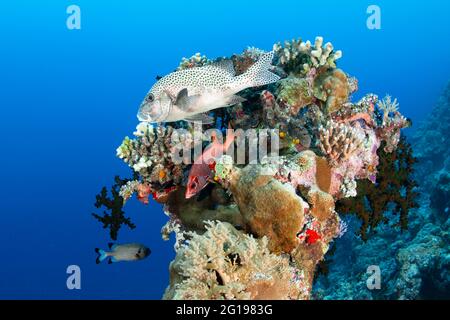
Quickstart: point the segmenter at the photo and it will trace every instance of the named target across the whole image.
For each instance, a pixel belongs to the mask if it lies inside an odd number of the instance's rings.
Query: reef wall
[[[450,221],[449,217],[450,203],[450,150],[445,142],[450,136],[450,83],[449,83],[430,114],[421,124],[411,139],[416,159],[414,177],[418,182],[417,193],[418,208],[411,209],[408,214],[409,227],[401,233],[390,227],[381,224],[367,238],[366,243],[354,235],[359,223],[349,218],[349,232],[342,238],[336,241],[335,254],[328,257],[328,275],[319,277],[312,295],[317,299],[450,299]],[[381,272],[381,288],[377,290],[369,290],[366,285],[367,277],[366,270],[369,265],[379,265]]]

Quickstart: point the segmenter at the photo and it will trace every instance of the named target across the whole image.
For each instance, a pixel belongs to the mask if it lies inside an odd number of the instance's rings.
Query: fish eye
[[[148,103],[149,102],[153,102],[154,100],[154,95],[153,94],[149,94],[147,98]]]

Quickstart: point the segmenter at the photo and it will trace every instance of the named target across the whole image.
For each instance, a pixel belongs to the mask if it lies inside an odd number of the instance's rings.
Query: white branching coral
[[[340,123],[330,121],[324,126],[319,126],[319,149],[325,154],[328,159],[330,164],[334,166],[347,159],[356,152],[362,148],[365,137],[361,133],[361,132],[347,125]]]
[[[386,142],[386,146],[384,148],[385,151],[389,153],[393,152],[396,148],[400,139],[400,130],[410,126],[410,121],[402,115],[398,110],[399,105],[396,99],[392,100],[391,96],[387,95],[385,98],[378,102],[377,106],[379,110],[383,112],[382,122],[380,127],[379,134],[380,138]]]
[[[342,57],[342,50],[334,51],[333,45],[329,42],[323,45],[323,38],[319,36],[320,37],[316,37],[314,45],[312,45],[310,41],[303,42],[301,39],[289,41],[285,41],[284,44],[278,43],[273,46],[273,50],[278,54],[280,65],[285,65],[300,58],[303,54],[309,57],[309,62],[305,62],[303,66],[304,70],[307,71],[313,67],[318,68],[324,66],[332,68],[336,68],[336,61]]]
[[[391,96],[387,95],[386,97],[378,102],[378,106],[383,112],[383,125],[385,125],[389,122],[390,114],[392,114],[398,112],[398,109],[399,105],[396,98],[392,102],[392,100]]]
[[[342,51],[338,50],[333,53],[334,47],[330,42],[326,43],[323,47],[323,37],[316,37],[314,47],[312,48],[309,42],[306,43],[299,48],[304,52],[306,52],[310,55],[312,64],[315,68],[322,66],[327,65],[333,68],[337,67],[336,66],[335,61],[342,57]]]
[[[289,257],[285,255],[277,255],[270,252],[267,246],[269,240],[265,237],[256,239],[235,229],[231,224],[224,222],[215,222],[207,221],[206,226],[206,232],[202,235],[195,233],[188,233],[190,240],[179,248],[175,261],[171,264],[171,283],[164,295],[164,299],[284,299],[297,298],[300,292],[299,285],[292,280],[292,268],[289,264]]]

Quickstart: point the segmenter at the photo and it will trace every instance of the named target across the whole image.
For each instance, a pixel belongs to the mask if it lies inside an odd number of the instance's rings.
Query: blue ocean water
[[[159,299],[168,283],[168,264],[174,258],[173,243],[161,241],[160,230],[166,219],[159,204],[151,203],[147,208],[132,200],[125,208],[138,227],[134,230],[121,229],[120,242],[143,242],[152,249],[152,256],[140,262],[96,265],[94,247],[105,247],[110,240],[108,233],[91,216],[96,193],[117,174],[127,176],[131,171],[114,155],[124,136],[132,134],[137,123],[136,114],[138,106],[157,76],[171,72],[183,57],[199,52],[211,58],[239,53],[248,45],[268,50],[275,42],[298,37],[313,40],[318,34],[345,53],[338,65],[359,80],[360,90],[355,99],[368,92],[384,95],[388,93],[398,98],[402,113],[417,123],[429,112],[450,75],[450,29],[448,23],[450,3],[444,0],[410,1],[298,1],[166,1],[159,3],[144,1],[26,1],[0,2],[0,135],[1,139],[0,176],[0,197],[1,201],[0,240],[2,252],[0,263],[0,298],[53,298],[58,299],[81,298]],[[382,9],[382,30],[369,30],[366,26],[366,8],[374,3]],[[73,3],[81,7],[81,30],[69,30],[66,26],[66,8]],[[81,267],[81,290],[68,290],[66,286],[66,267],[73,264]]]

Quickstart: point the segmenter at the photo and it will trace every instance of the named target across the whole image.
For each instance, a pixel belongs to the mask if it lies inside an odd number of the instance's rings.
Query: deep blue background
[[[0,214],[0,298],[160,298],[168,282],[168,265],[174,254],[171,242],[163,242],[160,238],[160,229],[167,219],[157,204],[145,207],[132,200],[125,208],[138,227],[133,231],[122,230],[119,236],[121,242],[139,241],[149,245],[154,253],[142,262],[95,266],[94,246],[105,247],[109,239],[107,232],[91,216],[95,194],[117,174],[128,175],[129,169],[114,154],[124,136],[132,134],[137,123],[136,114],[138,106],[157,75],[163,75],[173,70],[182,58],[200,52],[211,58],[239,53],[248,45],[268,50],[274,42],[299,37],[312,40],[319,34],[345,52],[339,66],[359,79],[360,91],[356,98],[365,93],[391,94],[399,99],[402,112],[417,123],[428,113],[449,77],[450,35],[449,29],[450,1],[440,1],[254,1],[165,1],[158,4],[148,1],[114,1],[62,0],[58,1],[0,1]],[[369,4],[378,4],[382,10],[382,30],[371,31],[366,28],[366,9]],[[66,290],[66,267],[71,264],[80,265],[82,272],[82,290]],[[82,12],[82,30],[66,29],[66,7],[71,4],[80,5]]]

